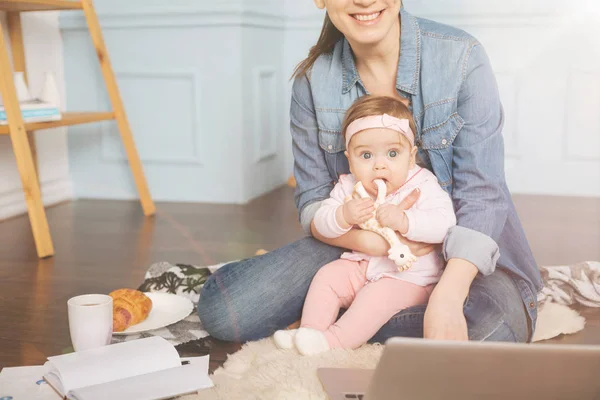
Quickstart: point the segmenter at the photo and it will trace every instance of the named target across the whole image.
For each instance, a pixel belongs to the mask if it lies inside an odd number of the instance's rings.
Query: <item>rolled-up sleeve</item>
[[[457,258],[464,259],[474,264],[483,275],[488,275],[493,272],[500,254],[497,242],[507,220],[509,202],[504,173],[504,147],[502,133],[504,116],[496,82],[488,57],[480,44],[474,44],[465,65],[465,78],[458,96],[458,113],[465,123],[453,142],[453,190],[452,195],[458,224],[449,230],[443,246],[445,259]]]
[[[292,92],[290,111],[290,126],[292,138],[292,151],[294,159],[294,175],[296,180],[295,201],[299,214],[299,220],[306,234],[311,235],[310,226],[316,212],[320,207],[321,202],[328,197],[334,185],[327,168],[323,152],[318,143],[318,129],[309,80],[305,74],[294,80]]]

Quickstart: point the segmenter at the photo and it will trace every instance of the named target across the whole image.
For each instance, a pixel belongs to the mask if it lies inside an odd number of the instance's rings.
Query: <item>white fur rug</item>
[[[241,399],[280,400],[323,400],[327,399],[316,373],[317,368],[326,367],[375,368],[383,349],[382,345],[366,345],[356,350],[344,350],[338,349],[311,357],[300,356],[295,350],[281,350],[276,348],[271,337],[262,340],[245,344],[241,350],[229,356],[223,367],[216,370],[212,377],[215,387],[201,392],[197,395],[183,396],[181,400],[208,400],[212,399],[235,400]],[[534,341],[544,340],[563,334],[574,333],[584,328],[585,320],[577,312],[563,305],[547,302],[540,310]]]
[[[210,400],[214,399],[233,400],[241,399],[248,400],[323,400],[327,399],[316,373],[317,368],[324,367],[345,367],[374,369],[380,357],[383,346],[379,345],[366,345],[356,350],[348,350],[338,349],[315,356],[309,357],[300,356],[295,350],[281,350],[276,348],[271,337],[262,340],[248,343],[238,352],[230,356],[222,368],[218,369],[211,377],[215,385],[212,389],[201,391],[198,395],[181,397],[187,400]]]
[[[558,336],[562,334],[572,334],[582,330],[585,325],[585,318],[575,311],[567,306],[547,301],[540,306],[536,328],[533,338],[533,342],[550,339]]]

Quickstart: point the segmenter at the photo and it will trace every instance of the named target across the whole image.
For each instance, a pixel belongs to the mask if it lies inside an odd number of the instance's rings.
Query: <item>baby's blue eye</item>
[[[361,157],[364,159],[370,159],[372,157],[371,153],[367,152],[365,152],[361,154]]]
[[[391,158],[397,157],[398,154],[396,150],[391,150],[388,152],[388,156]]]

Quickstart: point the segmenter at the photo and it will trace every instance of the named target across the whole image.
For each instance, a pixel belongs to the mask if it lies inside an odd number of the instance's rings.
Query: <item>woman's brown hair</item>
[[[318,41],[310,50],[307,58],[298,64],[293,73],[292,78],[298,77],[306,74],[321,54],[322,55],[332,51],[337,41],[341,39],[343,35],[333,24],[327,14],[326,14],[321,32]]]
[[[369,95],[364,95],[354,102],[352,106],[346,112],[342,126],[342,132],[345,137],[348,126],[357,119],[369,116],[385,114],[401,119],[408,119],[411,130],[416,136],[416,128],[412,113],[406,105],[399,99],[393,97]]]

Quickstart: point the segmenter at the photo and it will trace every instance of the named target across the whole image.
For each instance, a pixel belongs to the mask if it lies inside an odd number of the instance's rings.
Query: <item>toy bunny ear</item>
[[[354,192],[358,194],[361,198],[369,198],[369,196],[364,187],[362,184],[363,183],[359,181],[355,184],[354,188]]]
[[[376,202],[377,205],[384,204],[387,193],[387,190],[386,185],[384,181],[380,179],[376,179],[374,182],[378,188],[378,192]]]

